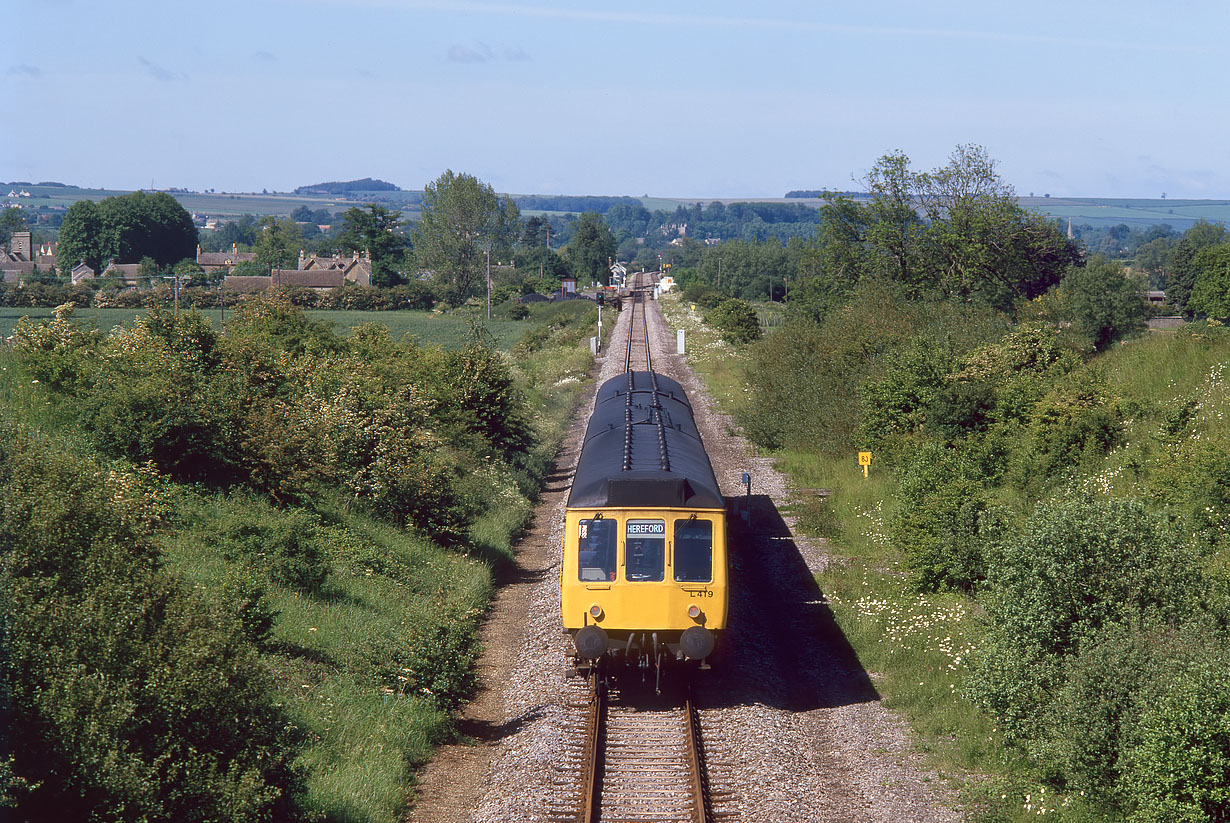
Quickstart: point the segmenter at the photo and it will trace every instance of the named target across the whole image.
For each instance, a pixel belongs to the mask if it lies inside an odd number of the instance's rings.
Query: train
[[[727,624],[729,582],[726,505],[684,389],[677,381],[651,371],[630,371],[604,382],[598,389],[566,505],[561,568],[561,614],[564,629],[572,636],[577,668],[591,668],[606,660],[660,670],[668,663],[706,668]]]

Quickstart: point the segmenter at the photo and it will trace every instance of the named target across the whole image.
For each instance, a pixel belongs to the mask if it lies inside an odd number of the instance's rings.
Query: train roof
[[[604,382],[598,390],[594,411],[588,424],[568,502],[569,508],[646,507],[725,508],[724,500],[683,389],[677,381],[651,372],[630,372]]]

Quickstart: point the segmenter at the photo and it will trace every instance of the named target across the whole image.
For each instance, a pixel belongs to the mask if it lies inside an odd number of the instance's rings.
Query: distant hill
[[[400,191],[400,186],[370,177],[357,180],[342,182],[328,182],[299,187],[293,191],[298,195],[344,195],[353,192]]]

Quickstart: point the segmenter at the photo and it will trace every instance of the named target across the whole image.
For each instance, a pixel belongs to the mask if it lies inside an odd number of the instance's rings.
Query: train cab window
[[[678,582],[712,582],[713,538],[713,525],[710,520],[675,520],[674,537],[674,579]]]
[[[626,580],[631,581],[662,581],[664,577],[665,555],[665,520],[628,520],[626,527]]]
[[[617,520],[597,519],[582,519],[578,526],[579,544],[579,581],[614,581],[616,577],[616,550],[618,526]]]

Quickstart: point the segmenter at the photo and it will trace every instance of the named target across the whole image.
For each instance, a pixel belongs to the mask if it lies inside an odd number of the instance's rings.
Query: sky
[[[473,174],[502,193],[641,195],[682,198],[780,197],[792,189],[853,189],[880,155],[903,150],[918,171],[942,166],[958,144],[983,145],[1019,195],[1230,199],[1230,4],[1222,0],[1033,0],[1027,3],[968,0],[830,2],[826,0],[622,0],[209,0],[3,0],[8,37],[0,61],[0,181],[55,181],[91,187],[280,192],[317,182],[373,177],[418,190],[448,169]]]

